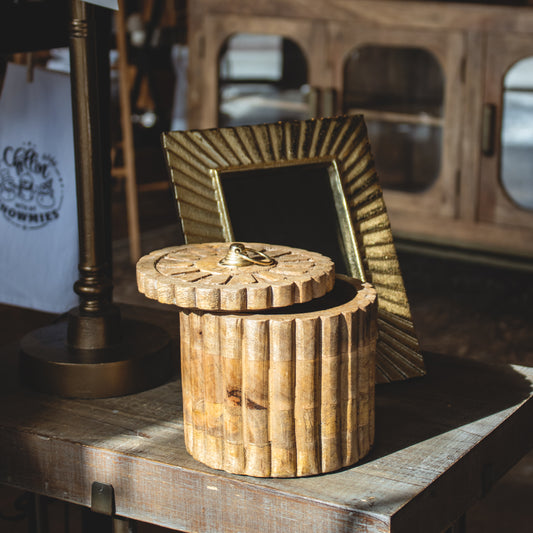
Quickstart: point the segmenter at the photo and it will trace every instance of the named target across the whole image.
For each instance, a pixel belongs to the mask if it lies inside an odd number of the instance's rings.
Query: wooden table
[[[184,447],[179,379],[173,380],[157,389],[121,398],[94,400],[68,400],[27,391],[16,380],[16,345],[0,349],[0,482],[69,502],[90,506],[92,482],[113,484],[118,515],[186,531],[223,532],[296,532],[307,531],[344,532],[348,531],[429,533],[443,531],[467,510],[473,502],[484,495],[492,484],[533,447],[533,369],[516,366],[494,367],[472,361],[426,354],[427,376],[418,380],[378,386],[376,412],[377,432],[375,448],[361,464],[336,473],[300,479],[262,479],[233,475],[210,469],[190,457]],[[162,313],[153,315],[160,322],[170,315]]]

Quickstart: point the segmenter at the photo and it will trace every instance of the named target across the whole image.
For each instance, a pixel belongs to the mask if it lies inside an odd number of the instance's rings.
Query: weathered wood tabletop
[[[206,467],[189,456],[184,447],[180,383],[177,378],[154,390],[121,398],[92,400],[69,400],[32,392],[19,386],[16,373],[17,345],[0,348],[0,482],[82,505],[90,505],[91,485],[94,481],[112,484],[115,490],[116,514],[184,531],[223,532],[257,532],[344,531],[429,533],[443,531],[533,446],[533,369],[516,366],[495,366],[426,353],[428,376],[415,380],[376,387],[376,443],[369,456],[356,466],[334,473],[296,479],[262,479],[229,474]]]

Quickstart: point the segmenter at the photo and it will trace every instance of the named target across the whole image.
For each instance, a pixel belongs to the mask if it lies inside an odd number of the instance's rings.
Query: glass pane
[[[273,81],[279,81],[282,74],[282,56],[281,52],[282,37],[275,35],[238,34],[230,38],[220,59],[220,79],[224,81],[250,79],[256,78]]]
[[[391,189],[409,192],[415,192],[423,190],[434,181],[440,172],[441,160],[442,128],[433,126],[397,123],[392,123],[384,121],[373,120],[367,122],[368,133],[379,179],[382,186]]]
[[[424,190],[433,184],[440,172],[442,145],[442,131],[444,104],[444,75],[436,58],[427,49],[377,46],[372,45],[353,50],[345,64],[344,91],[344,113],[363,113],[368,127],[370,141],[382,187],[413,192]]]
[[[221,52],[219,60],[219,126],[235,126],[247,124],[256,124],[281,120],[304,119],[309,117],[307,74],[307,64],[301,49],[291,40],[275,35],[238,34],[229,38]]]
[[[503,109],[501,139],[501,182],[509,195],[519,206],[529,209],[533,209],[533,58],[527,58],[515,64],[508,72],[504,79]]]

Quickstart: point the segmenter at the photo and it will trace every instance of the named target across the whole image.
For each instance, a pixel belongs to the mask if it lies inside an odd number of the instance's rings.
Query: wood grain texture
[[[163,133],[163,142],[186,242],[209,242],[216,234],[220,240],[233,240],[227,212],[220,190],[217,172],[227,169],[249,169],[318,162],[332,164],[332,172],[338,173],[341,184],[340,191],[356,246],[348,262],[355,265],[350,275],[372,283],[378,292],[379,334],[377,353],[377,383],[401,380],[424,375],[424,366],[397,258],[387,212],[375,170],[363,116],[352,116],[273,124],[181,132]],[[197,221],[210,212],[209,230],[203,233]]]
[[[277,34],[294,40],[303,51],[309,65],[309,85],[318,88],[332,87],[332,72],[337,68],[331,64],[330,43],[326,26],[340,23],[349,28],[357,27],[383,35],[404,30],[414,32],[495,32],[501,34],[530,34],[533,26],[533,14],[530,7],[514,7],[434,2],[365,1],[347,2],[342,0],[276,1],[251,3],[246,0],[240,0],[229,3],[221,3],[216,0],[198,0],[188,10],[189,39],[191,52],[190,91],[188,95],[189,123],[191,128],[211,128],[217,126],[218,66],[220,50],[230,36],[239,33]],[[333,58],[333,62],[339,62],[342,58]],[[359,31],[352,31],[354,37]],[[406,41],[404,45],[409,46],[410,42]]]
[[[175,380],[153,390],[120,398],[96,400],[69,400],[31,392],[20,387],[17,380],[17,345],[0,351],[0,482],[89,507],[92,481],[112,483],[116,493],[116,514],[182,531],[254,533],[266,529],[273,533],[296,533],[320,530],[337,533],[352,531],[407,533],[441,533],[484,493],[489,465],[495,482],[533,446],[533,369],[516,366],[494,366],[425,353],[428,374],[423,379],[379,386],[376,391],[376,443],[364,462],[328,475],[283,479],[243,477],[211,469],[191,457],[185,450],[180,382]],[[154,311],[135,307],[128,317],[150,319]],[[169,312],[164,323],[175,329],[175,313]]]
[[[526,261],[530,261],[533,256],[533,234],[530,228],[499,225],[491,223],[477,222],[473,225],[470,221],[452,220],[436,217],[429,218],[394,211],[390,216],[393,225],[402,229],[396,233],[400,237],[438,245],[459,246],[458,250],[469,249],[480,252],[486,250],[511,256],[520,250],[520,254]],[[425,222],[423,227],[421,221]]]
[[[328,472],[353,464],[368,453],[374,439],[374,399],[377,302],[376,291],[368,284],[343,276],[338,276],[336,289],[329,308],[326,300],[315,310],[305,312],[294,306],[274,315],[270,313],[230,315],[184,310],[180,312],[185,443],[191,455],[211,467],[234,473],[262,477],[296,477]]]
[[[250,3],[245,0],[236,0],[227,5],[214,0],[201,0],[194,3],[188,14],[195,30],[201,14],[238,14],[242,16],[279,17],[359,22],[369,27],[383,26],[391,28],[406,27],[421,29],[491,30],[520,33],[531,33],[533,14],[530,7],[526,7],[465,4],[430,1],[426,2],[414,1],[380,0],[377,4],[374,0],[358,0],[354,2],[347,2],[343,0],[314,0],[286,2],[282,0]]]
[[[333,67],[334,76],[332,82],[338,92],[341,103],[345,98],[344,91],[357,90],[357,84],[345,78],[347,62],[357,50],[364,50],[368,47],[383,49],[403,50],[410,48],[428,53],[440,67],[442,75],[442,109],[439,116],[426,115],[396,116],[382,110],[359,110],[369,124],[376,120],[390,124],[400,122],[406,125],[414,120],[426,120],[431,117],[433,131],[441,131],[442,141],[438,142],[436,150],[440,159],[432,180],[425,189],[415,193],[391,189],[384,190],[388,212],[400,210],[415,213],[419,216],[423,214],[451,218],[455,217],[456,175],[461,163],[459,138],[461,131],[460,124],[463,114],[463,85],[460,79],[461,66],[465,58],[464,37],[460,32],[440,30],[422,30],[414,26],[410,28],[366,25],[352,21],[328,22],[329,44],[329,60]],[[406,69],[396,65],[398,80],[412,75]],[[379,136],[373,152],[379,157]],[[339,112],[347,108],[345,103]],[[399,171],[408,171],[404,168]]]
[[[242,243],[249,249],[266,254],[276,262],[270,266],[255,265],[229,267],[218,263],[228,252],[229,244],[220,242],[171,247],[155,251],[140,259],[137,264],[137,282],[139,291],[162,303],[173,304],[181,308],[198,309],[212,311],[239,311],[258,310],[289,306],[298,303],[303,303],[322,296],[333,288],[335,276],[334,264],[330,259],[320,254],[299,249],[260,243]]]

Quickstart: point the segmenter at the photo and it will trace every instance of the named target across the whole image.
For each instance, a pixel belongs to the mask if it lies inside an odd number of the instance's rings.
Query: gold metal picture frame
[[[377,383],[402,380],[425,375],[425,370],[394,245],[388,217],[370,149],[363,116],[347,116],[251,126],[172,132],[162,134],[163,145],[186,243],[244,240],[287,244],[327,254],[327,250],[309,246],[306,242],[318,236],[324,226],[328,234],[322,236],[322,245],[336,243],[331,257],[339,254],[348,274],[373,284],[378,292],[378,318]],[[229,193],[233,179],[240,194],[229,209]],[[248,209],[238,231],[234,228],[239,212]],[[292,242],[282,242],[294,225],[297,229]],[[273,211],[262,212],[261,207],[270,202]],[[332,206],[329,211],[315,212],[328,203]],[[254,238],[242,237],[246,231],[251,231]],[[282,229],[276,222],[280,216],[284,220]],[[268,235],[269,239],[262,238],[261,231]]]

